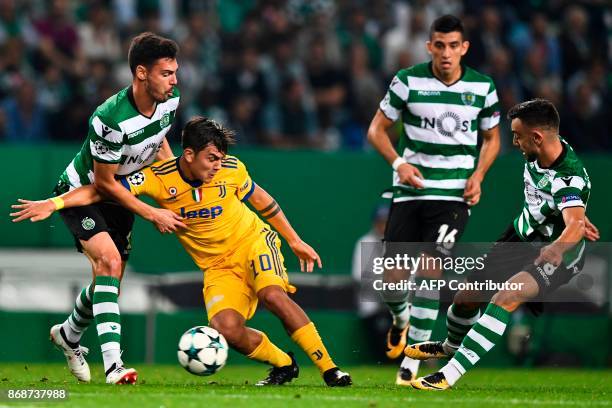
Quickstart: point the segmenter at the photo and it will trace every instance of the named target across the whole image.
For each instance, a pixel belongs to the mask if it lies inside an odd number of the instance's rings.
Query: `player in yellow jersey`
[[[333,362],[314,325],[303,310],[286,294],[295,292],[295,288],[289,283],[280,248],[280,241],[275,231],[246,206],[246,201],[283,236],[299,260],[302,272],[313,272],[315,263],[321,268],[321,261],[316,251],[303,241],[291,226],[278,204],[268,193],[252,181],[243,163],[233,156],[226,155],[229,146],[233,141],[233,134],[208,118],[196,117],[186,124],[182,133],[183,154],[179,157],[155,163],[149,167],[120,179],[121,183],[134,194],[151,196],[161,207],[171,210],[182,217],[187,227],[176,232],[179,241],[204,273],[204,299],[210,325],[222,333],[232,347],[252,359],[271,364],[270,374],[256,385],[280,385],[298,377],[299,370],[292,353],[286,353],[273,344],[264,333],[246,326],[246,321],[252,317],[259,301],[280,319],[293,341],[299,345],[319,369],[327,386],[347,386],[353,384],[349,374],[341,371]],[[29,219],[37,221],[47,218],[57,209],[84,205],[103,200],[96,189],[84,186],[57,197],[42,201],[20,200],[21,204],[15,205],[14,221]]]

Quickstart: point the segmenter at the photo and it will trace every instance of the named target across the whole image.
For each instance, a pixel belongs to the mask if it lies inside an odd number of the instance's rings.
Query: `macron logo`
[[[441,95],[440,91],[424,91],[420,90],[417,94],[420,96],[439,96]]]

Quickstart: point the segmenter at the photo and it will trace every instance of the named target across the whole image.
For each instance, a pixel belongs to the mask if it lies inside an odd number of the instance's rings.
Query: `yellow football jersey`
[[[200,181],[190,180],[181,172],[178,158],[157,162],[142,170],[120,179],[121,183],[135,195],[143,194],[152,197],[160,207],[168,209],[180,215],[187,227],[176,232],[178,239],[199,267],[203,270],[213,267],[234,252],[239,244],[247,244],[258,237],[260,231],[268,226],[252,211],[247,206],[245,202],[254,191],[255,185],[251,179],[244,164],[233,156],[226,156],[222,161],[221,168],[210,183],[204,184]]]

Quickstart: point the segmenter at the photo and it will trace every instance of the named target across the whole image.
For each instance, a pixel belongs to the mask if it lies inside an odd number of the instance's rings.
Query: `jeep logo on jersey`
[[[447,137],[451,137],[458,131],[464,132],[468,131],[468,127],[469,121],[462,121],[459,115],[453,112],[445,112],[437,118],[424,118],[424,128],[436,128],[439,133]]]
[[[160,128],[164,128],[167,127],[170,121],[170,117],[169,113],[164,113],[160,119]]]
[[[137,164],[141,164],[150,162],[153,157],[159,150],[161,146],[161,143],[157,144],[155,143],[151,143],[146,145],[140,154],[130,156],[122,155],[119,163],[122,165]]]
[[[222,214],[223,210],[222,206],[214,206],[210,208],[202,208],[198,210],[186,211],[184,207],[180,207],[180,213],[181,217],[189,219],[192,218],[199,218],[208,219],[206,218],[214,219]]]
[[[475,103],[476,99],[476,97],[474,93],[469,91],[466,91],[461,94],[461,98],[462,102],[466,105],[471,106]]]
[[[102,142],[99,140],[98,140],[94,142],[94,148],[97,155],[102,155],[106,154],[109,150],[108,146],[107,146]]]

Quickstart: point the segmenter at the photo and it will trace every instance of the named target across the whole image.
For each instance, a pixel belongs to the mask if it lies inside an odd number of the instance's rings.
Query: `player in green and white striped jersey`
[[[584,262],[585,239],[594,240],[599,239],[599,233],[584,215],[592,186],[587,172],[571,147],[558,135],[559,117],[553,104],[543,99],[536,99],[516,105],[508,113],[516,146],[521,150],[526,160],[524,174],[524,209],[487,255],[484,269],[476,272],[467,279],[472,282],[483,282],[490,280],[516,284],[520,289],[503,289],[494,294],[481,317],[476,313],[483,300],[475,292],[459,291],[453,301],[447,322],[448,336],[445,342],[425,342],[408,347],[405,353],[419,359],[453,357],[439,372],[411,381],[414,388],[428,390],[443,390],[449,388],[501,340],[511,315],[524,302],[532,309],[550,293],[579,273]],[[539,250],[532,244],[520,244],[540,240],[548,243]]]
[[[384,242],[423,242],[422,251],[427,256],[448,256],[454,243],[462,235],[469,217],[469,207],[477,204],[480,199],[482,180],[498,154],[499,148],[499,105],[495,86],[491,78],[461,64],[461,59],[468,51],[469,43],[463,36],[463,25],[457,17],[446,15],[435,20],[430,30],[430,40],[426,44],[433,61],[400,70],[394,77],[368,130],[368,139],[393,168],[392,204]],[[439,292],[435,290],[421,291],[417,290],[409,307],[407,293],[396,293],[383,295],[393,317],[393,324],[387,337],[388,355],[392,359],[401,356],[405,345],[428,340],[437,317],[439,305]],[[419,366],[419,361],[404,358],[396,379],[397,385],[408,385],[415,376]],[[440,278],[442,270],[422,268],[416,272],[416,282]],[[399,119],[401,123],[398,153],[392,145],[387,132]],[[384,279],[394,281],[408,278],[388,275]],[[477,141],[479,132],[483,140],[478,157]],[[386,256],[393,256],[390,250],[387,245]]]
[[[132,84],[111,97],[98,107],[90,118],[88,135],[82,147],[63,173],[54,191],[56,195],[91,183],[108,201],[87,206],[62,209],[60,214],[73,235],[78,250],[86,254],[91,263],[94,277],[92,284],[83,289],[76,301],[74,310],[64,323],[51,327],[51,341],[64,352],[71,371],[80,381],[90,382],[90,371],[79,344],[80,338],[91,322],[95,321],[103,358],[107,383],[117,384],[136,383],[137,373],[133,368],[124,368],[121,358],[121,323],[118,302],[119,287],[130,249],[130,237],[135,213],[154,223],[161,232],[170,232],[184,226],[179,217],[170,211],[152,207],[137,199],[116,181],[117,176],[127,175],[157,160],[162,160],[174,156],[165,137],[174,121],[179,101],[176,73],[178,66],[176,59],[178,47],[174,41],[149,33],[143,33],[133,39],[130,48],[128,58],[133,77]],[[56,200],[56,208],[61,209],[64,203]]]

